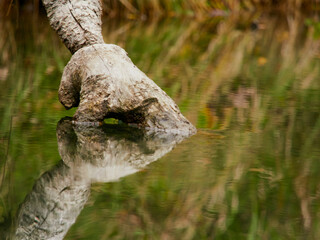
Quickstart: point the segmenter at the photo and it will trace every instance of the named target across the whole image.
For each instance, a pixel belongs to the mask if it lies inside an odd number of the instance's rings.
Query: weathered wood
[[[98,0],[85,1],[87,0],[42,0],[44,5],[52,28],[56,31],[63,42],[72,54],[81,48],[87,46],[98,43],[104,43],[101,31],[101,21],[102,9],[101,2]]]
[[[74,54],[64,70],[59,90],[59,100],[67,109],[78,107],[74,119],[74,123],[99,122],[106,118],[115,118],[130,124],[153,131],[164,131],[177,132],[184,135],[190,135],[196,132],[195,128],[181,113],[174,101],[140,70],[134,65],[123,49],[115,45],[103,43],[101,32],[101,5],[99,0],[86,1],[82,0],[59,0],[55,1],[43,0],[51,25],[57,32],[70,51]]]
[[[195,130],[192,125],[181,113],[178,107],[171,98],[150,79],[132,63],[124,50],[116,45],[108,44],[97,44],[80,49],[74,54],[66,67],[62,77],[61,84],[59,90],[59,98],[62,104],[68,108],[74,107],[79,105],[74,117],[74,121],[87,122],[101,121],[106,118],[114,118],[119,119],[126,123],[135,124],[143,128],[155,130],[177,131],[183,133],[193,133]]]

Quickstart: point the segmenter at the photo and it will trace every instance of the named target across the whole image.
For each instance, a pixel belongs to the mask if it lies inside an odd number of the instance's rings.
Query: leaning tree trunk
[[[126,52],[118,46],[104,43],[101,33],[101,2],[97,0],[43,0],[50,23],[53,28],[73,55],[64,70],[59,90],[59,101],[67,108],[78,107],[74,117],[74,123],[83,123],[88,122],[92,123],[101,122],[106,118],[115,118],[142,128],[154,131],[172,131],[187,135],[194,134],[197,130],[181,113],[178,107],[170,97],[132,63]]]

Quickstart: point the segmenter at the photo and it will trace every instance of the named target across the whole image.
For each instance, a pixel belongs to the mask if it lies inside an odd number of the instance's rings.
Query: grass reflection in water
[[[118,44],[126,49],[133,61],[165,90],[178,104],[185,116],[200,128],[198,134],[183,142],[160,160],[149,165],[146,170],[124,178],[117,182],[104,184],[96,183],[91,187],[91,195],[79,217],[68,233],[65,239],[301,239],[316,239],[319,235],[319,144],[320,117],[319,46],[319,29],[317,19],[307,18],[297,13],[289,16],[267,15],[221,17],[197,21],[188,19],[183,20],[171,19],[149,23],[136,21],[114,22],[105,19],[103,32],[106,42]],[[0,134],[1,148],[1,198],[0,209],[1,233],[8,234],[15,229],[17,209],[30,191],[36,179],[60,160],[56,146],[55,131],[56,123],[61,117],[72,114],[64,110],[58,103],[56,94],[63,68],[70,56],[50,30],[47,22],[37,25],[27,24],[27,19],[18,30],[4,22],[5,28],[1,28],[0,112],[2,116]]]

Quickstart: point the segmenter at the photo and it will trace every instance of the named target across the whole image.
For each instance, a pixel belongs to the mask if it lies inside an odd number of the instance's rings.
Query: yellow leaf
[[[268,60],[264,57],[259,57],[258,60],[258,65],[261,66],[262,66],[266,64]]]

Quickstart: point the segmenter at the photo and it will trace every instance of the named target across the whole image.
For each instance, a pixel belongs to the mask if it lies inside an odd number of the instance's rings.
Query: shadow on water
[[[142,130],[121,125],[104,125],[101,127],[93,127],[77,126],[73,125],[69,119],[63,119],[58,123],[57,130],[57,135],[59,152],[62,159],[57,165],[50,170],[44,173],[35,183],[32,190],[28,195],[20,207],[18,213],[16,234],[15,239],[63,239],[68,230],[75,221],[89,198],[91,184],[97,182],[107,182],[116,181],[120,178],[134,173],[142,169],[171,151],[174,146],[183,140],[183,136],[166,133],[160,133],[146,134]]]

